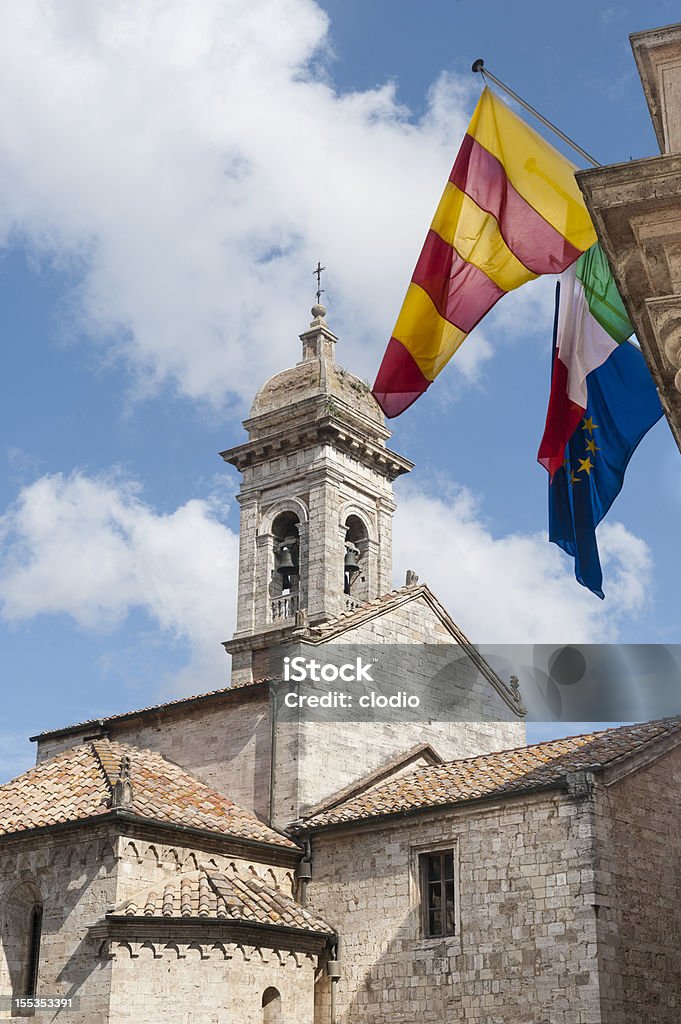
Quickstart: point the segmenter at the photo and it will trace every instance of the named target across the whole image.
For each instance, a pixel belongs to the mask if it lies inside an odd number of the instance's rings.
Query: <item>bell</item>
[[[360,553],[358,548],[351,544],[347,544],[346,547],[346,552],[344,562],[345,573],[360,572],[359,557]]]
[[[295,574],[296,570],[293,560],[290,547],[286,546],[282,546],[277,554],[277,564],[276,571],[285,577]]]

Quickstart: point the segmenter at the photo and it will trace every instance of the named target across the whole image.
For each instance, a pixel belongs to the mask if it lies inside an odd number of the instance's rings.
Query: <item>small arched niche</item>
[[[277,515],[272,524],[273,568],[270,586],[271,610],[272,621],[294,617],[299,608],[300,602],[300,560],[301,556],[300,543],[299,519],[296,513],[286,510]]]
[[[262,998],[262,1024],[279,1024],[282,1020],[282,1001],[280,992],[274,987],[268,987],[264,992]]]
[[[368,573],[367,569],[368,537],[367,527],[361,518],[354,514],[349,514],[345,522],[345,534],[343,580],[343,589],[346,599],[347,606],[351,608],[368,600],[369,596]]]
[[[4,908],[2,927],[2,943],[12,996],[16,998],[32,998],[37,994],[43,909],[42,895],[38,887],[33,882],[25,881],[16,886],[9,895]]]

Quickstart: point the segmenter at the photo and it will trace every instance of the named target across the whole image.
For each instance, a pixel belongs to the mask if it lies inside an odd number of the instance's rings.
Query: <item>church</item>
[[[409,571],[404,587],[392,589],[393,481],[413,464],[387,447],[390,434],[366,384],[339,366],[324,307],[315,304],[298,363],[263,384],[244,423],[248,439],[221,455],[241,475],[238,607],[235,635],[224,644],[233,664],[230,687],[39,734],[35,767],[0,788],[0,1021],[34,1016],[82,1024],[276,1024],[677,1024],[681,1010],[681,720],[670,719],[526,746],[521,686],[486,663],[430,589]],[[419,653],[423,675],[431,674],[439,651],[455,649],[459,655],[446,686],[458,720],[321,721],[280,715],[281,651],[290,643],[321,660],[343,645],[408,646]]]

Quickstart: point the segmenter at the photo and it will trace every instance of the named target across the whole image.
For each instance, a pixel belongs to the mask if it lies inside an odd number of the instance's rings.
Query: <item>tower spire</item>
[[[320,305],[321,294],[325,291],[321,287],[321,273],[327,269],[322,266],[320,261],[318,261],[317,268],[313,271],[313,275],[317,277],[316,305]]]

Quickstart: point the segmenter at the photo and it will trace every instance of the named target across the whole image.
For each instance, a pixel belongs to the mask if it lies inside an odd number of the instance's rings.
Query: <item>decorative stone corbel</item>
[[[595,779],[593,771],[580,770],[566,774],[566,784],[568,793],[573,799],[580,800],[589,800],[592,798]]]

